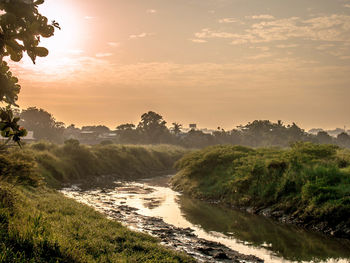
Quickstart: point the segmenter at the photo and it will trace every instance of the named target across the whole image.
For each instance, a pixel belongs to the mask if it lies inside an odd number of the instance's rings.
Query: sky
[[[58,21],[63,29],[50,38],[42,40],[42,45],[51,50],[48,57],[38,59],[34,66],[27,57],[20,63],[13,63],[14,70],[22,86],[19,102],[21,108],[36,106],[51,112],[58,121],[79,126],[103,124],[113,128],[125,122],[137,123],[143,113],[151,110],[161,114],[168,123],[178,122],[187,127],[189,123],[196,123],[199,127],[231,129],[257,119],[281,120],[288,124],[294,122],[306,129],[321,127],[327,129],[350,126],[350,0],[99,0],[47,0],[40,8],[41,13],[50,19]]]

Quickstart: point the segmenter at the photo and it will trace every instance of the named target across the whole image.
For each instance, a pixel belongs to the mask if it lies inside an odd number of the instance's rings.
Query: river
[[[258,215],[253,215],[243,211],[231,209],[217,204],[212,204],[182,195],[170,189],[168,185],[170,176],[165,176],[134,182],[116,182],[114,186],[108,187],[83,190],[76,186],[65,188],[61,192],[67,196],[89,205],[132,228],[139,231],[143,231],[153,234],[147,226],[148,222],[147,217],[159,218],[167,224],[180,228],[187,229],[199,238],[220,243],[231,249],[247,255],[253,255],[267,262],[275,263],[304,262],[350,263],[350,241],[334,238],[290,225],[286,225]],[[178,243],[183,241],[178,238],[176,247],[182,250]],[[188,252],[186,247],[181,247],[192,256],[195,252]],[[125,211],[122,215],[117,209]],[[144,218],[142,221],[134,217]]]

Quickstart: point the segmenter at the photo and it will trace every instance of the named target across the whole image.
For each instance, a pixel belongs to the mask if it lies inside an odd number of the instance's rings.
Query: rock
[[[196,249],[200,252],[204,253],[206,255],[211,255],[211,253],[213,250],[213,248],[209,247],[199,247]]]
[[[261,214],[264,216],[269,217],[271,216],[271,208],[268,208],[261,210],[260,213]]]
[[[213,255],[213,258],[218,259],[230,259],[224,252],[220,251],[217,252],[216,251]]]
[[[283,217],[284,214],[283,211],[279,210],[280,211],[275,211],[271,213],[271,216],[275,218],[278,218]]]
[[[253,214],[255,211],[253,207],[249,207],[245,209],[248,213]]]

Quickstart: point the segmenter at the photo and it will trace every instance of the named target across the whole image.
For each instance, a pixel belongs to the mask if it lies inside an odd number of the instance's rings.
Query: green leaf
[[[44,3],[44,0],[38,0],[34,2],[34,5],[40,5]]]
[[[36,55],[40,57],[46,57],[49,53],[48,49],[47,49],[43,47],[36,47],[35,50]]]
[[[36,21],[35,21],[31,24],[30,29],[33,33],[34,32],[38,31],[40,27],[40,23],[39,23]]]

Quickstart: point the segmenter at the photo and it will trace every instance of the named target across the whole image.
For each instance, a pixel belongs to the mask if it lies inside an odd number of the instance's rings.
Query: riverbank
[[[154,172],[159,172],[172,166],[173,162],[185,152],[181,148],[168,146],[152,146],[148,147],[140,146],[102,145],[92,147],[79,144],[75,141],[71,141],[61,146],[45,143],[39,143],[28,146],[21,150],[17,148],[0,155],[0,262],[175,262],[195,262],[193,258],[186,255],[166,248],[159,243],[159,239],[129,230],[116,221],[106,219],[103,215],[84,205],[65,197],[60,193],[50,187],[57,187],[63,184],[77,180],[87,180],[102,176],[106,173],[113,172],[115,178],[121,177],[130,179],[147,177]]]
[[[56,191],[42,187],[38,188],[16,187],[0,184],[0,262],[77,262],[85,263],[92,262],[196,262],[183,253],[176,252],[160,245],[159,240],[148,235],[132,231],[123,226],[115,220],[109,220],[102,214],[87,206],[65,197]]]
[[[49,187],[60,188],[64,185],[83,182],[87,185],[102,182],[117,180],[132,180],[149,177],[158,174],[163,174],[173,168],[175,162],[181,158],[188,150],[181,147],[170,145],[119,145],[115,144],[101,145],[85,145],[81,144],[76,140],[67,140],[64,145],[60,145],[44,142],[40,142],[25,146],[22,150],[16,149],[9,154],[13,155],[17,155],[26,160],[33,162],[36,167],[36,172]]]
[[[172,180],[173,188],[197,198],[220,203],[248,210],[250,212],[272,217],[278,220],[317,230],[337,237],[350,238],[350,152],[332,145],[316,145],[309,143],[299,143],[288,149],[268,148],[256,149],[238,146],[216,146],[193,152],[188,154],[177,163],[177,167],[180,171]]]
[[[254,261],[254,256],[271,263],[313,262],[334,263],[348,263],[350,259],[350,243],[344,240],[331,237],[292,225],[279,223],[262,216],[250,214],[243,211],[198,200],[171,190],[168,184],[171,176],[162,176],[128,182],[117,182],[112,188],[109,184],[91,189],[82,189],[76,185],[61,191],[66,195],[78,201],[89,205],[112,218],[114,218],[131,228],[148,233],[161,239],[161,243],[181,251],[185,251],[199,260],[203,260],[207,262],[221,262],[220,258],[228,257],[232,259]]]
[[[163,212],[157,216],[143,215],[143,208],[152,211],[156,210],[163,202],[167,202],[165,199],[157,197],[157,188],[150,184],[145,183],[151,180],[163,179],[168,180],[168,177],[151,178],[146,181],[139,180],[136,182],[116,182],[113,188],[106,184],[105,187],[97,187],[93,189],[82,189],[78,186],[62,189],[62,193],[71,198],[95,208],[98,211],[106,215],[110,218],[122,223],[132,229],[147,233],[161,240],[161,244],[180,252],[185,252],[200,262],[212,263],[221,262],[242,262],[259,263],[264,261],[253,255],[245,255],[234,250],[220,243],[198,237],[190,227],[181,227],[167,222],[160,216],[165,216]],[[170,215],[176,207],[168,207],[172,210],[166,211],[162,211]],[[142,203],[141,206],[138,206],[138,197]]]

